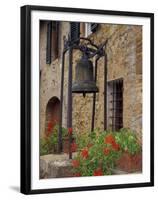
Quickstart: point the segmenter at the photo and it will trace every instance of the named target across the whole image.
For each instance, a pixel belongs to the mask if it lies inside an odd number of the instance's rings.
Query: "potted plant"
[[[76,136],[76,141],[78,149],[77,154],[72,161],[72,169],[75,176],[94,176],[109,175],[114,173],[114,169],[119,169],[127,172],[131,172],[141,170],[141,145],[138,143],[136,135],[131,131],[127,129],[122,129],[117,132],[105,131],[101,132],[97,130],[88,134],[81,134]]]
[[[59,125],[57,124],[52,128],[50,129],[51,126],[49,124],[49,131],[47,135],[46,133],[46,136],[40,139],[40,155],[45,155],[53,153],[55,154],[58,153],[58,135]],[[62,127],[62,143],[63,147],[62,151],[65,153],[68,153],[69,151],[69,135],[72,134],[72,128],[65,129],[67,128]],[[71,145],[70,147],[72,152],[75,152],[77,148],[74,138],[72,137]]]
[[[131,172],[140,171],[142,170],[142,152],[140,143],[136,135],[137,134],[132,131],[124,128],[125,129],[122,129],[118,132],[115,135],[116,140],[119,144],[122,150],[122,154],[120,158],[117,162],[117,168],[123,171],[125,171],[129,173]]]
[[[57,153],[58,147],[58,135],[59,125],[57,124],[53,129],[51,134],[50,136],[50,140],[52,144],[53,149],[53,153]],[[69,151],[69,133],[68,129],[67,129],[63,127],[62,128],[62,143],[63,151],[64,153],[68,153]]]
[[[47,133],[44,137],[40,139],[40,155],[45,155],[53,153],[55,154],[58,153],[58,135],[59,125],[57,124],[52,128],[50,128],[51,127],[52,127],[49,123],[49,132],[47,132]],[[62,137],[63,151],[64,153],[68,153],[69,151],[69,138],[68,131],[67,129],[62,127]],[[73,143],[72,144],[73,146]]]
[[[49,138],[45,137],[44,137],[40,139],[40,156],[46,155],[49,154],[50,150],[51,146],[50,148],[50,143]]]
[[[77,154],[72,161],[72,164],[74,176],[95,176],[108,175],[112,174],[112,170],[115,166],[116,160],[120,157],[120,153],[121,153],[119,145],[116,141],[114,137],[111,133],[104,132],[100,132],[98,136],[97,132],[93,132],[89,134],[88,135],[84,134],[81,135],[76,137],[76,142],[78,146],[78,149]]]

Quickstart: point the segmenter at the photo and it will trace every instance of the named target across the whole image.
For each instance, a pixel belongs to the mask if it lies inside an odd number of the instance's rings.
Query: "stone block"
[[[42,179],[47,178],[48,172],[48,164],[45,160],[41,159],[40,160],[40,179]]]
[[[67,153],[63,153],[61,154],[50,154],[42,156],[40,156],[40,177],[41,179],[50,178],[72,177],[73,175],[72,168],[72,163],[71,165],[72,160],[70,158],[69,160],[69,155]],[[76,154],[76,152],[73,152],[72,155],[73,158]]]
[[[73,176],[72,169],[71,160],[63,160],[61,161],[51,161],[48,165],[48,177],[51,178],[58,178],[67,177],[71,177]]]

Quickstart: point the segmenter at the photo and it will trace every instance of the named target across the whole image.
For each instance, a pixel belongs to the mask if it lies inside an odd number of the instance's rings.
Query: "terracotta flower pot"
[[[124,152],[117,162],[116,165],[117,169],[121,170],[122,171],[128,172],[129,173],[133,172],[142,171],[142,153],[137,153],[139,154],[132,155],[127,152]]]

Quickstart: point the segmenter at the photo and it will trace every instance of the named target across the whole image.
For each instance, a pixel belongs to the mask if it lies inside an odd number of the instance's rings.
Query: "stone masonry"
[[[99,44],[103,42],[108,38],[108,42],[106,50],[107,54],[108,81],[123,78],[123,127],[129,128],[137,132],[141,139],[142,123],[142,26],[128,25],[105,24],[101,24],[96,32],[89,35],[88,37],[92,39],[94,43]],[[60,22],[58,39],[59,49],[58,58],[52,61],[50,65],[46,64],[46,44],[47,22],[41,22],[40,25],[40,135],[44,136],[46,128],[46,110],[48,103],[51,98],[56,97],[60,100],[61,63],[61,55],[63,47],[63,38],[67,36],[69,32],[69,22]],[[92,94],[87,94],[85,99],[82,94],[73,94],[73,130],[76,132],[81,134],[91,130],[92,104]],[[103,92],[104,69],[103,66],[103,59],[100,59],[98,66],[98,71],[97,84],[99,91],[96,96],[96,104],[95,127],[99,127],[103,131]],[[66,127],[67,109],[67,82],[68,62],[66,57],[65,75],[64,84],[63,120],[63,126]],[[76,50],[73,56],[73,68],[74,70],[77,60],[79,59],[80,53]]]

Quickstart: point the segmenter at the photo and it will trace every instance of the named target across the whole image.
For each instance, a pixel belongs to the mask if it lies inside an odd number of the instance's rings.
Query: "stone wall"
[[[104,42],[108,37],[108,42],[106,50],[108,62],[107,61],[108,73],[108,81],[120,78],[123,78],[124,87],[123,90],[123,126],[135,130],[141,137],[142,121],[142,26],[124,25],[100,24],[99,28],[96,33],[91,34],[89,37],[97,44]],[[41,71],[40,92],[40,134],[43,135],[45,128],[45,113],[47,104],[50,98],[54,96],[60,98],[61,54],[63,37],[68,35],[69,29],[68,22],[62,22],[60,25],[60,33],[59,37],[60,43],[60,54],[58,58],[49,65],[45,65],[46,31],[46,23],[41,23],[40,36],[40,67]],[[82,94],[73,94],[73,130],[78,133],[83,133],[90,131],[92,114],[92,94],[87,94],[85,99]],[[98,70],[97,85],[99,88],[99,92],[96,96],[96,106],[95,127],[99,127],[103,131],[104,103],[103,98],[104,92],[103,88],[104,74],[103,59],[101,59],[98,64]],[[67,104],[67,84],[68,60],[66,56],[66,64],[64,86],[63,120],[63,125],[66,126]],[[73,58],[73,70],[79,57],[79,52],[75,50]]]

